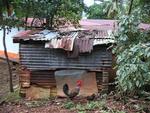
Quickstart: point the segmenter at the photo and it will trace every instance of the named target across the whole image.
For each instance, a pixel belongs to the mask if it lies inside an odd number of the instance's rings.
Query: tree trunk
[[[128,15],[132,14],[131,13],[132,8],[133,4],[133,0],[131,0],[129,8]]]
[[[52,15],[50,19],[50,29],[53,29],[53,22],[54,16]]]
[[[5,38],[6,40],[6,29],[4,25],[3,30],[3,40],[4,52],[6,59],[8,67],[9,73],[9,80],[10,92],[14,92],[12,80],[12,76],[11,65],[10,64],[8,55],[7,50],[6,43]]]
[[[0,20],[2,23],[3,17],[2,8],[0,6]]]
[[[4,0],[4,4],[6,5],[8,16],[11,16],[13,12],[13,6],[11,5],[9,0]]]
[[[25,19],[25,24],[24,22],[25,26],[25,30],[27,30],[28,25],[27,27],[28,16],[26,14]]]
[[[50,20],[48,16],[46,19],[46,27],[47,29],[51,26],[49,26]]]

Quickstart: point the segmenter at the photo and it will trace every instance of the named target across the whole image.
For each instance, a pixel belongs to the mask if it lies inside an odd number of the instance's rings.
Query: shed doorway
[[[61,71],[56,71],[55,74],[56,83],[57,91],[57,96],[63,97],[67,96],[63,93],[63,86],[66,82],[68,85],[70,90],[76,87],[76,82],[77,80],[81,80],[82,81],[82,85],[79,93],[79,96],[88,96],[94,93],[96,93],[94,94],[98,93],[98,90],[96,80],[96,76],[95,72],[88,72],[84,70],[59,70]]]

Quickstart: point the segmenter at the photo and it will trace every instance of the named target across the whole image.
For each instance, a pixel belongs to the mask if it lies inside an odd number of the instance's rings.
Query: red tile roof
[[[92,29],[107,30],[114,30],[117,26],[117,20],[108,20],[94,19],[83,19],[79,21],[79,25],[80,24],[82,28],[88,29]]]
[[[19,62],[19,54],[14,53],[10,52],[8,52],[8,56],[10,60],[15,62]],[[5,58],[5,56],[4,51],[0,50],[0,58],[6,59]]]
[[[83,19],[79,21],[79,25],[80,24],[82,28],[95,29],[104,29],[102,30],[108,29],[106,30],[110,29],[108,30],[112,29],[111,30],[115,28],[113,27],[117,27],[117,20],[110,20],[104,19],[106,20],[102,19]],[[40,19],[35,19],[35,23],[34,21],[33,26],[39,27],[44,23],[46,22],[45,18],[43,21],[38,20]],[[139,28],[146,29],[144,30],[149,29],[150,29],[150,24],[145,24],[141,23],[139,26]],[[31,26],[31,25],[33,18],[28,18],[27,22],[27,26]]]
[[[108,30],[112,30],[117,28],[117,20],[108,20],[94,19],[81,19],[83,20],[79,20],[81,21],[79,22],[81,26],[81,27],[89,29],[93,29]],[[149,30],[150,30],[150,24],[141,23],[139,26],[140,29]]]

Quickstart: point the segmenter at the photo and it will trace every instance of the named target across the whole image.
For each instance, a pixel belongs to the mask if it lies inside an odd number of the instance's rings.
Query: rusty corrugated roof
[[[14,38],[13,41],[15,42],[19,42],[17,41],[23,40],[29,38],[29,35],[31,35],[39,32],[41,30],[24,30],[26,31],[22,31],[18,33],[12,38]]]
[[[34,41],[45,41],[45,42],[49,41],[54,38],[61,38],[65,36],[72,38],[74,35],[72,34],[77,33],[76,37],[81,38],[92,38],[101,40],[101,43],[101,44],[106,43],[107,40],[107,43],[109,39],[113,39],[114,38],[113,35],[113,31],[111,30],[78,30],[70,32],[63,32],[53,31],[45,30],[37,31],[33,31],[27,30],[29,31],[25,31],[20,33],[15,36],[14,37],[14,42],[18,42],[22,40],[25,41],[33,40]],[[102,40],[100,39],[104,39]],[[111,42],[112,44],[112,41]]]

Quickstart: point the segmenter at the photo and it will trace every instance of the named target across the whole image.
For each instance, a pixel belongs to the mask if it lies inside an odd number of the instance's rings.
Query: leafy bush
[[[140,15],[140,11],[139,9],[134,11],[134,13],[130,15],[125,15],[121,16],[119,23],[119,27],[115,37],[116,37],[116,41],[117,45],[114,49],[114,53],[116,54],[117,72],[117,81],[116,81],[118,89],[122,92],[125,92],[133,95],[143,88],[144,86],[149,84],[150,82],[150,44],[148,43],[146,43],[150,41],[149,35],[149,31],[146,30],[144,31],[140,29],[139,30],[140,19],[141,19],[139,15]]]

